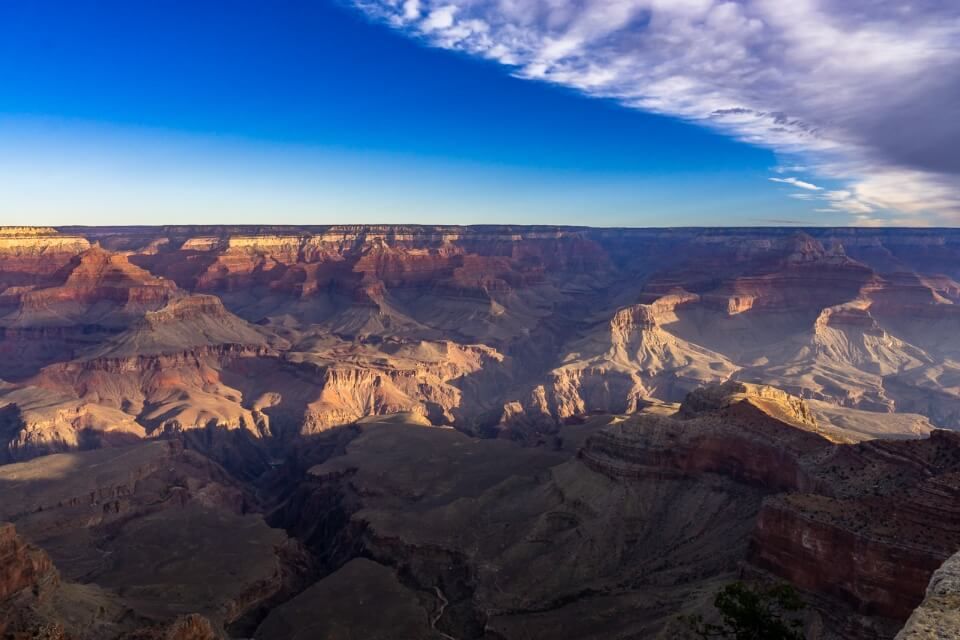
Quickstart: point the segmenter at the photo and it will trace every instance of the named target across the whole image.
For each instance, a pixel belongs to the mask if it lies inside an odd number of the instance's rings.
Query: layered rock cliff
[[[818,489],[767,499],[759,516],[750,560],[787,578],[799,586],[833,594],[851,605],[860,613],[904,620],[920,602],[931,572],[960,547],[960,438],[955,433],[939,430],[923,441],[879,441],[838,448],[816,462]]]
[[[32,596],[41,597],[52,588],[56,587],[59,581],[59,577],[49,557],[41,550],[27,543],[17,534],[14,525],[7,523],[0,523],[0,574],[0,601],[5,601],[26,590],[31,591]]]
[[[885,413],[907,411],[924,415],[939,427],[959,424],[958,348],[951,336],[958,302],[957,235],[948,231],[797,230],[763,229],[619,230],[537,227],[357,226],[311,227],[208,227],[7,229],[0,250],[0,375],[24,388],[42,387],[71,398],[59,416],[119,411],[110,420],[134,435],[211,423],[265,433],[269,416],[252,413],[263,396],[277,399],[268,413],[307,424],[314,431],[385,412],[410,411],[478,433],[500,433],[533,442],[555,433],[559,425],[596,411],[631,413],[653,402],[676,402],[702,384],[734,379],[781,386],[793,393],[834,405]],[[278,358],[275,368],[310,380],[325,391],[308,398],[293,390],[247,384],[229,372],[240,357]],[[120,359],[140,390],[107,377],[64,380],[96,358]],[[157,384],[149,368],[168,357],[199,362],[172,384]],[[446,344],[449,367],[439,373],[436,358],[418,363],[395,345]],[[59,419],[49,423],[51,450],[81,445]],[[26,424],[39,428],[43,420],[19,405]],[[101,419],[70,418],[76,430]],[[487,353],[478,362],[464,363],[469,351]]]
[[[614,423],[590,435],[578,456],[587,467],[614,478],[644,482],[661,482],[666,478],[695,478],[708,485],[716,474],[753,487],[766,496],[757,511],[746,559],[753,565],[788,581],[816,596],[826,618],[846,620],[842,637],[884,637],[920,603],[932,571],[960,547],[960,439],[955,433],[938,430],[925,439],[909,441],[874,441],[855,445],[835,444],[819,434],[820,428],[803,401],[773,388],[729,383],[701,389],[690,394],[675,417],[641,415]]]

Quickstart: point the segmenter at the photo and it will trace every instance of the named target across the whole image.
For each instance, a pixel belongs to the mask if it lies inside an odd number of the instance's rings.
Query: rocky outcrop
[[[722,380],[735,372],[737,367],[718,354],[679,338],[662,327],[677,320],[677,307],[697,303],[700,297],[675,288],[647,304],[638,304],[619,309],[610,320],[572,344],[568,361],[548,373],[546,382],[535,387],[524,402],[506,407],[501,422],[505,427],[532,425],[536,428],[550,431],[557,423],[593,412],[635,413],[651,398],[669,401],[680,400],[689,391],[705,383]]]
[[[53,455],[43,459],[0,466],[0,482],[10,496],[0,508],[0,517],[15,522],[23,533],[36,540],[46,540],[68,531],[101,526],[151,512],[158,506],[173,507],[194,499],[239,513],[249,498],[219,465],[173,441],[144,443],[113,449]],[[51,475],[64,481],[48,485],[39,481]],[[87,473],[87,466],[98,473]]]
[[[376,359],[348,363],[316,358],[304,359],[296,354],[287,359],[291,362],[308,363],[318,374],[316,381],[319,395],[306,406],[301,434],[317,433],[334,426],[348,424],[364,417],[402,413],[412,413],[425,417],[435,424],[449,424],[464,416],[465,393],[471,390],[455,382],[479,371],[491,363],[502,362],[505,356],[483,345],[461,345],[447,341],[434,343],[421,341],[414,343],[399,343],[387,346],[392,366]]]
[[[874,539],[868,532],[873,525],[870,520],[882,511],[866,509],[856,502],[845,502],[817,496],[788,496],[766,502],[757,523],[751,562],[771,571],[804,589],[833,596],[848,604],[859,614],[902,620],[918,605],[931,572],[938,566],[941,558],[930,550],[908,544]],[[837,526],[837,520],[843,520],[844,525]]]
[[[960,636],[960,552],[950,558],[934,572],[926,591],[925,597],[921,605],[913,612],[904,628],[896,635],[896,640],[944,640]]]
[[[0,289],[18,285],[27,287],[42,283],[68,265],[74,257],[89,249],[91,244],[85,237],[76,233],[62,233],[52,228],[38,227],[0,227]]]
[[[66,637],[62,626],[54,622],[44,620],[38,609],[52,598],[60,583],[60,577],[48,555],[21,538],[12,524],[0,522],[0,638],[37,638],[41,640],[60,640]]]
[[[194,347],[185,351],[150,355],[118,355],[129,351],[129,342],[124,347],[110,350],[101,356],[50,365],[22,386],[0,389],[0,440],[9,459],[21,460],[53,452],[130,443],[135,440],[212,427],[230,430],[242,430],[257,438],[269,432],[268,420],[256,409],[243,406],[239,393],[220,383],[221,370],[235,359],[262,356],[273,352],[264,344],[217,344]]]
[[[31,595],[38,598],[43,597],[59,583],[59,577],[49,557],[46,553],[24,541],[17,533],[13,524],[0,522],[0,602],[5,601],[24,591],[29,591]],[[4,626],[0,622],[0,634]]]
[[[747,312],[777,312],[818,309],[849,300],[857,295],[864,283],[870,280],[872,272],[867,266],[848,257],[840,243],[834,242],[828,246],[804,232],[799,232],[791,237],[767,245],[767,255],[752,259],[768,261],[762,274],[738,275],[724,282],[704,297],[704,302],[730,315],[735,315]]]
[[[835,597],[862,614],[903,621],[921,601],[929,575],[960,546],[960,438],[954,432],[934,431],[928,439],[911,441],[880,441],[838,447],[828,456],[813,460],[807,465],[818,481],[818,490],[772,497],[766,501],[760,513],[751,548],[751,561],[807,589]]]
[[[818,427],[816,419],[802,399],[771,386],[731,381],[722,384],[702,387],[688,394],[680,406],[679,415],[688,418],[693,418],[700,414],[726,410],[742,403],[755,406],[772,417],[807,430],[816,432]]]
[[[267,352],[272,335],[250,324],[226,310],[220,300],[214,296],[204,295],[176,296],[154,311],[147,311],[124,332],[110,339],[99,349],[91,353],[88,360],[113,360],[124,356],[131,357],[186,354],[201,357],[219,351],[233,355],[244,354],[262,354]],[[282,341],[276,339],[277,345],[283,345]]]
[[[132,417],[118,410],[88,403],[45,389],[29,387],[11,390],[0,397],[0,436],[0,462],[13,462],[48,454],[79,449],[130,443],[146,437],[146,432]]]
[[[208,619],[198,614],[189,614],[180,617],[170,623],[142,628],[123,635],[117,640],[218,640],[222,639],[222,634],[218,633]]]
[[[134,315],[153,308],[158,308],[173,296],[176,289],[174,282],[157,277],[129,262],[127,255],[108,252],[95,245],[78,256],[63,284],[58,286],[27,291],[20,296],[20,308],[12,323],[20,326],[62,324],[64,319],[80,319],[99,303],[110,305],[116,313]],[[97,312],[98,317],[104,316],[103,312]]]
[[[578,455],[591,468],[615,477],[656,477],[671,473],[686,476],[716,473],[772,491],[808,491],[820,485],[809,468],[809,458],[829,450],[830,442],[815,433],[816,423],[803,401],[773,388],[735,383],[727,383],[696,390],[688,395],[676,417],[644,414],[617,422],[592,434]]]

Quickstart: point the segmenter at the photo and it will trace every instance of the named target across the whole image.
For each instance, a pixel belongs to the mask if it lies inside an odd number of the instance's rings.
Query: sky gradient
[[[955,224],[955,160],[940,148],[954,136],[951,124],[925,125],[910,145],[893,139],[882,154],[852,139],[855,125],[845,124],[840,136],[776,112],[775,96],[743,89],[717,65],[727,98],[695,89],[697,62],[653,80],[635,69],[663,65],[635,42],[664,37],[658,2],[586,1],[559,17],[531,11],[541,2],[498,2],[325,2],[321,0],[126,2],[122,0],[0,3],[0,224],[353,223],[365,222],[585,224],[615,226],[926,223]],[[933,203],[898,196],[926,180],[943,191]],[[715,59],[740,38],[729,15],[726,36],[711,40]],[[946,80],[926,92],[937,98],[952,90],[950,71]],[[888,195],[861,189],[879,176]],[[955,102],[933,110],[938,117],[949,116]],[[770,67],[790,68],[782,61],[768,60]],[[701,30],[716,31],[700,16]]]

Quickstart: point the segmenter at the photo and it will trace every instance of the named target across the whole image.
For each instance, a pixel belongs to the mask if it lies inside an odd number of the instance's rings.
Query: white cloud
[[[805,172],[846,183],[851,195],[836,210],[888,210],[945,221],[960,221],[960,74],[960,5],[952,0],[914,0],[908,4],[890,0],[495,0],[352,0],[371,15],[438,46],[459,50],[510,65],[514,75],[566,85],[592,95],[616,98],[628,106],[687,119],[776,151],[790,163],[777,173],[795,172],[792,163],[806,167]]]
[[[799,179],[795,177],[780,178],[772,177],[768,180],[775,182],[788,184],[800,188],[814,191],[818,191],[822,190],[822,187],[816,185]]]
[[[791,165],[785,166],[781,165],[772,168],[771,171],[778,174],[806,172],[810,168],[800,165]]]
[[[438,8],[431,10],[426,19],[421,24],[421,29],[425,32],[441,31],[449,29],[454,26],[454,14],[459,10],[457,6],[448,4]]]
[[[413,21],[420,17],[420,5],[419,0],[406,0],[403,4],[403,18],[405,22]]]

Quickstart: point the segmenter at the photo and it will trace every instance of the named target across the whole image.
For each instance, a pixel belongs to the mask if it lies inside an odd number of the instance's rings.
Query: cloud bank
[[[456,50],[509,65],[516,76],[561,84],[591,95],[617,99],[627,106],[697,122],[750,143],[772,149],[805,173],[777,180],[811,194],[822,210],[850,214],[858,223],[881,219],[909,223],[960,223],[960,5],[954,0],[738,0],[348,0],[373,18],[438,47]],[[843,189],[812,188],[817,178],[841,182]]]

